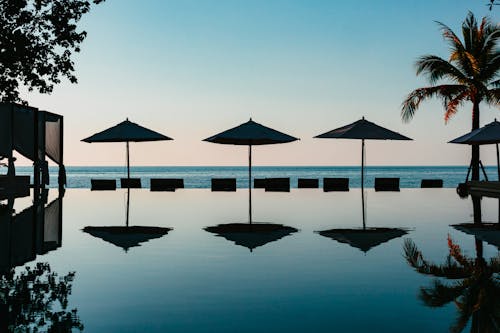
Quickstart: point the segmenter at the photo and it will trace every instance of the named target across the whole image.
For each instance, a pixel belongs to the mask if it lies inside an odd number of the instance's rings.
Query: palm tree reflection
[[[420,287],[419,297],[428,307],[440,307],[452,302],[456,304],[458,315],[450,330],[452,332],[462,332],[471,319],[471,332],[478,333],[500,332],[500,281],[496,273],[500,273],[500,255],[487,261],[480,256],[469,258],[464,255],[459,245],[455,244],[452,239],[448,237],[449,254],[444,264],[436,264],[428,262],[411,239],[405,240],[404,251],[407,262],[420,273],[440,278],[455,280],[450,282],[436,279],[430,287]]]
[[[419,297],[426,306],[433,307],[442,307],[454,301],[457,311],[457,316],[450,328],[450,332],[462,332],[470,322],[470,332],[477,333],[487,333],[500,332],[500,279],[498,275],[500,271],[500,254],[488,260],[483,257],[483,242],[474,236],[476,254],[475,258],[467,257],[459,246],[448,235],[448,243],[449,253],[444,263],[440,264],[431,263],[425,259],[422,253],[411,239],[406,239],[404,245],[404,255],[409,265],[422,274],[433,276],[437,278],[430,286],[420,288]],[[481,224],[480,201],[478,197],[472,197],[473,201],[474,219],[475,224]]]

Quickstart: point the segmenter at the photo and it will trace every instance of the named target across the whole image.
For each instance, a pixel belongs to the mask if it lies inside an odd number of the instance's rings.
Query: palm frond
[[[415,244],[411,239],[405,239],[404,246],[404,256],[410,266],[411,266],[418,272],[422,274],[451,279],[459,279],[468,277],[471,273],[470,268],[461,266],[458,265],[456,261],[452,260],[452,256],[448,256],[444,265],[437,265],[426,261],[422,254]]]
[[[440,281],[436,279],[431,287],[425,288],[423,287],[420,289],[419,298],[424,304],[430,307],[440,307],[454,301],[457,298],[461,295],[465,287],[462,283],[457,283],[450,285],[444,284]]]
[[[402,103],[401,112],[401,117],[404,122],[410,121],[413,117],[416,111],[419,107],[422,101],[435,97],[441,97],[446,104],[455,98],[463,92],[467,91],[467,87],[463,85],[441,85],[435,86],[421,88],[417,89],[410,93]]]
[[[449,43],[451,48],[455,50],[456,49],[457,50],[462,49],[460,50],[465,50],[465,48],[462,42],[458,36],[454,33],[452,29],[445,24],[441,22],[437,21],[435,21],[438,26],[439,26],[442,33],[444,39]]]
[[[426,75],[430,83],[433,84],[439,80],[445,78],[457,83],[464,84],[468,81],[468,78],[457,68],[449,62],[437,56],[431,55],[426,55],[421,57],[417,60],[415,64],[416,70],[416,74],[419,75],[421,74]]]
[[[494,88],[496,89],[491,89],[487,90],[484,94],[484,101],[493,106],[500,107],[500,88]]]
[[[465,267],[470,267],[474,265],[474,261],[464,256],[460,247],[458,244],[454,243],[450,235],[448,235],[448,239],[447,237],[449,252],[450,256],[455,260],[461,265]]]
[[[493,83],[489,81],[495,82],[497,80],[500,69],[500,52],[496,52],[488,56],[481,65],[481,69],[478,78],[482,82],[489,86]]]
[[[445,107],[445,114],[444,119],[446,124],[457,112],[459,107],[463,105],[463,104],[467,99],[469,95],[468,91],[464,91],[457,96],[450,100]]]
[[[465,49],[468,50],[472,50],[474,46],[474,45],[478,44],[476,43],[478,32],[478,23],[473,13],[469,11],[467,16],[465,20],[462,25],[462,32],[464,39]]]

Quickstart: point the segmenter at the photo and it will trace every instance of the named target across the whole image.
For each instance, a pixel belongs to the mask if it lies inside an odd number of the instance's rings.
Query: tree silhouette
[[[479,128],[480,107],[481,101],[496,107],[500,105],[500,51],[499,47],[500,33],[500,27],[485,17],[479,23],[470,11],[462,25],[463,42],[446,24],[438,22],[445,40],[450,46],[450,55],[448,61],[435,55],[425,55],[419,58],[415,64],[417,75],[426,75],[431,86],[419,88],[411,92],[402,103],[401,116],[404,121],[410,121],[423,100],[436,97],[443,101],[445,112],[444,118],[446,123],[465,102],[472,102],[472,130]],[[472,145],[472,180],[479,180],[479,145]],[[436,83],[443,80],[444,84],[436,85]]]
[[[83,330],[83,325],[78,318],[76,309],[67,311],[68,297],[71,293],[75,273],[71,272],[61,277],[51,270],[49,263],[37,263],[33,268],[27,267],[17,275],[13,269],[0,277],[0,332],[20,332],[33,333],[38,332],[57,333],[70,333],[74,329]]]
[[[452,239],[448,236],[449,253],[443,265],[428,262],[411,239],[406,239],[404,245],[404,255],[409,265],[419,273],[436,277],[455,280],[449,283],[436,278],[431,286],[420,288],[419,297],[426,306],[433,307],[440,307],[452,302],[456,304],[457,314],[454,324],[450,327],[450,331],[455,333],[462,332],[471,320],[471,333],[491,333],[500,331],[500,280],[496,274],[500,272],[500,255],[491,259],[487,262],[482,256],[482,242],[476,240],[476,258],[469,258],[464,255],[459,245],[455,244]]]
[[[30,92],[35,89],[42,93],[51,93],[55,84],[60,83],[62,77],[66,77],[71,83],[76,83],[77,79],[74,73],[73,52],[80,52],[80,45],[86,36],[86,31],[77,31],[77,24],[83,15],[90,10],[91,2],[98,4],[105,0],[1,0],[0,5],[0,101],[9,102],[15,102],[22,101],[19,96],[19,86],[26,86]]]

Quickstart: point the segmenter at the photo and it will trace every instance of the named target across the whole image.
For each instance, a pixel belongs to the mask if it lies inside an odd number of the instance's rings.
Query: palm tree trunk
[[[479,145],[472,145],[472,176],[471,180],[479,180],[479,176],[480,170],[479,171],[480,152]],[[472,126],[472,130],[478,129],[480,125],[479,118],[479,102],[473,100]]]

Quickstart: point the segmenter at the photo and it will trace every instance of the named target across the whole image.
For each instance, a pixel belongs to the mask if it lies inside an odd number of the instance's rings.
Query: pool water
[[[450,251],[448,237],[474,263],[479,242],[487,262],[498,255],[497,248],[449,225],[473,221],[472,198],[460,199],[453,189],[403,189],[399,192],[375,192],[369,189],[365,195],[366,228],[390,228],[401,232],[389,235],[349,235],[337,229],[363,228],[361,190],[325,193],[316,189],[294,189],[289,193],[272,193],[254,189],[252,199],[253,230],[244,225],[248,220],[248,189],[230,193],[216,193],[206,189],[189,189],[172,192],[151,192],[144,190],[93,192],[87,189],[69,189],[59,200],[57,191],[49,192],[45,213],[31,216],[44,216],[44,226],[32,221],[33,232],[21,231],[22,213],[32,205],[31,198],[15,199],[14,218],[4,213],[0,219],[2,234],[2,267],[17,265],[14,275],[5,275],[0,286],[1,324],[8,328],[41,325],[34,320],[21,322],[19,313],[27,307],[6,307],[8,296],[16,288],[12,282],[38,263],[45,263],[59,278],[74,272],[65,285],[72,288],[67,294],[67,305],[54,301],[52,311],[69,311],[74,324],[58,323],[68,331],[101,332],[415,332],[447,332],[456,322],[460,310],[454,298],[440,306],[430,307],[421,297],[421,288],[431,288],[435,280],[434,276],[417,272],[406,260],[404,245],[411,240],[429,263],[444,264]],[[482,220],[498,222],[498,199],[482,198]],[[127,199],[129,195],[128,226],[160,228],[138,228],[135,234],[130,229],[114,234],[107,229],[96,229],[98,233],[83,232],[84,227],[125,227],[127,223]],[[318,233],[335,228],[341,234],[331,238]],[[448,285],[465,280],[440,278],[441,282]],[[500,318],[497,307],[488,313],[489,318]],[[270,230],[258,230],[261,223],[272,225]],[[464,332],[471,331],[472,315],[464,328]]]

